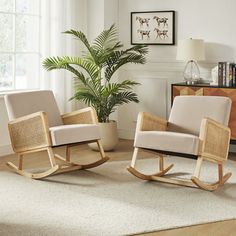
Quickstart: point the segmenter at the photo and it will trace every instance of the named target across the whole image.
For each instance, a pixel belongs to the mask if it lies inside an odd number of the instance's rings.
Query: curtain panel
[[[86,0],[41,0],[41,42],[42,62],[46,57],[53,56],[76,56],[81,52],[80,45],[78,45],[78,42],[69,35],[63,34],[64,31],[71,29],[82,30],[86,29]],[[54,93],[61,112],[68,112],[72,110],[75,105],[70,101],[68,101],[72,96],[74,92],[73,84],[73,75],[65,70],[57,70],[49,72],[42,68],[41,75],[40,88],[53,90]]]

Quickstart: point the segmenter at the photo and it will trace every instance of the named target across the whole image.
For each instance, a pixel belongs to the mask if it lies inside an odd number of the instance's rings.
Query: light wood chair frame
[[[175,153],[167,152],[162,150],[158,150],[136,147],[134,149],[133,155],[132,159],[131,164],[127,169],[130,173],[139,178],[145,180],[151,180],[180,185],[191,187],[198,187],[205,190],[212,191],[216,190],[220,186],[222,185],[231,177],[232,173],[228,173],[223,176],[223,164],[227,161],[228,157],[228,152],[230,140],[231,133],[229,128],[209,118],[204,118],[201,123],[199,138],[199,147],[197,155],[188,155],[181,153]],[[170,178],[164,175],[175,165],[173,164],[169,165],[168,167],[164,167],[164,155],[171,155],[176,156],[189,156],[197,158],[195,170],[191,178],[191,179]],[[139,131],[168,131],[168,121],[161,118],[145,112],[141,112],[138,116],[136,131],[137,136]],[[159,158],[159,171],[153,174],[147,175],[137,170],[135,166],[137,160],[138,152],[141,149],[147,151],[156,153]],[[218,165],[218,174],[219,180],[213,183],[207,183],[201,180],[200,179],[200,174],[201,168],[203,161],[207,161],[215,163]]]
[[[53,149],[50,133],[47,115],[45,112],[41,111],[18,118],[8,123],[8,127],[11,141],[14,152],[17,154],[18,158],[18,166],[17,166],[11,162],[7,162],[7,165],[16,172],[21,175],[34,179],[41,179],[47,177],[51,175],[56,174],[77,170],[93,168],[102,164],[109,159],[105,154],[102,146],[100,140],[91,140],[77,143],[62,145],[66,147],[66,156],[65,158],[57,154],[54,154]],[[92,142],[97,142],[100,154],[100,159],[92,163],[83,165],[75,163],[71,161],[71,147],[82,144]],[[51,168],[46,171],[41,172],[37,173],[33,173],[23,169],[23,159],[24,155],[41,151],[47,151],[48,156]],[[89,107],[87,108],[81,109],[73,112],[64,114],[61,116],[64,125],[75,124],[96,124],[98,123],[96,111],[93,108]],[[63,164],[57,164],[56,159],[57,159],[63,162]]]

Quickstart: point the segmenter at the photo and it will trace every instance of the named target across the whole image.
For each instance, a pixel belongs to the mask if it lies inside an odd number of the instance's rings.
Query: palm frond
[[[135,85],[139,85],[139,83],[136,83],[138,82],[127,80],[125,80],[120,83],[108,83],[104,88],[103,86],[102,95],[108,97],[113,94],[118,93],[124,90],[131,90]]]
[[[93,106],[95,105],[97,101],[97,97],[92,93],[91,92],[90,90],[77,90],[77,91],[71,99],[75,99],[79,101],[83,101],[84,102],[90,106],[92,105]]]
[[[83,58],[75,57],[64,56],[62,57],[54,57],[48,58],[43,61],[43,65],[45,69],[49,70],[60,69],[64,69],[68,70],[68,68],[71,68],[71,65],[75,65],[80,67],[84,69],[89,75],[92,79],[96,79],[98,76],[99,71],[100,73],[100,69],[97,65],[90,61],[82,59]],[[74,74],[76,69],[74,70],[73,71]]]
[[[128,54],[127,56],[123,56],[119,58],[119,60],[115,61],[117,62],[112,64],[114,65],[107,66],[107,67],[105,71],[105,78],[108,80],[106,81],[110,81],[111,78],[116,71],[122,66],[129,63],[141,64],[145,64],[146,60],[144,55],[140,54],[136,54],[132,53],[134,54]]]
[[[78,78],[85,84],[86,83],[84,74],[81,72],[80,72],[73,67],[66,63],[62,62],[59,58],[60,57],[49,57],[51,58],[46,58],[43,62],[43,67],[48,71],[54,70],[57,69],[64,69],[71,72],[72,73]]]
[[[108,109],[110,113],[114,112],[115,110],[118,106],[132,102],[139,103],[139,100],[137,94],[131,91],[126,91],[122,92],[112,95],[108,101],[107,105],[107,109]]]
[[[114,48],[115,44],[117,48],[118,44],[117,45],[118,35],[115,25],[114,24],[107,30],[103,30],[97,37],[94,41],[92,45],[92,48],[98,52],[102,51],[100,50],[105,50],[109,48]]]
[[[88,41],[87,37],[85,35],[82,31],[77,31],[72,29],[70,30],[64,32],[62,32],[66,34],[73,35],[75,38],[76,39],[82,42],[87,49],[94,60],[94,61],[98,61],[96,60],[98,59],[95,52]]]

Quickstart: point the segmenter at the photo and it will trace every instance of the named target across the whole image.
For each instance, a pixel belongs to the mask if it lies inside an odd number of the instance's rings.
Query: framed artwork
[[[131,12],[131,44],[135,45],[139,44],[154,45],[175,45],[175,11],[150,11],[148,12]]]

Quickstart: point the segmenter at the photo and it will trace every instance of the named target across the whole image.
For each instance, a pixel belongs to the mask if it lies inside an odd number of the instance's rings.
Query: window
[[[19,89],[39,88],[40,64],[40,0],[0,0],[0,91]]]

